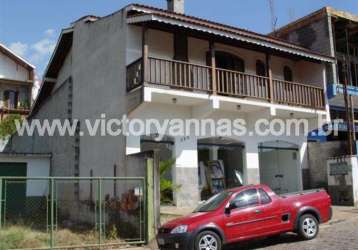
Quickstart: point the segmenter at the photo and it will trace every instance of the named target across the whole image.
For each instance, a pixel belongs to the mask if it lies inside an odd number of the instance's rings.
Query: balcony
[[[29,114],[30,110],[30,106],[27,101],[21,101],[16,104],[12,103],[9,101],[0,101],[0,111],[1,115],[6,114],[16,114],[25,115]]]
[[[179,61],[170,60],[148,57],[146,61],[141,58],[127,66],[127,90],[129,91],[145,84],[166,86],[171,88],[192,91],[200,91],[215,95],[227,96],[241,98],[250,98],[280,104],[318,109],[325,109],[325,102],[324,89],[319,87],[300,83],[291,82],[235,71],[223,69]]]

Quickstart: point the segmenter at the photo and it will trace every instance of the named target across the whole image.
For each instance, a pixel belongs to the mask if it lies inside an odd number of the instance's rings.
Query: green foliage
[[[46,247],[47,243],[48,236],[44,233],[38,232],[22,226],[12,226],[8,228],[0,230],[0,250],[12,249],[19,248],[33,248]]]
[[[170,159],[168,160],[160,161],[160,176],[162,177],[164,175],[170,170],[172,166],[175,162],[175,160],[174,159]]]
[[[181,185],[174,185],[172,181],[167,179],[165,176],[167,172],[171,170],[172,165],[175,163],[175,159],[168,159],[170,160],[165,160],[160,162],[160,185],[161,203],[164,204],[171,204],[173,201],[173,192],[179,189]]]
[[[30,107],[30,105],[28,101],[21,101],[19,104],[19,108],[24,109],[29,109]]]
[[[16,132],[16,128],[15,121],[20,121],[20,123],[22,119],[20,115],[15,114],[11,114],[7,116],[0,122],[0,139],[3,139],[14,134]]]
[[[107,238],[110,240],[114,240],[118,239],[118,231],[116,225],[113,224],[111,228],[108,233]]]
[[[49,245],[49,232],[46,232],[46,228],[42,231],[36,230],[30,226],[20,225],[21,224],[7,227],[3,227],[0,231],[0,250],[17,249],[48,249]],[[64,246],[62,245],[71,246],[79,246],[85,244],[90,244],[95,242],[98,240],[98,236],[95,231],[87,231],[89,230],[82,231],[66,229],[57,229],[55,235],[55,241],[57,245]],[[78,249],[85,249],[83,248],[75,248]],[[112,233],[114,236],[115,232]]]

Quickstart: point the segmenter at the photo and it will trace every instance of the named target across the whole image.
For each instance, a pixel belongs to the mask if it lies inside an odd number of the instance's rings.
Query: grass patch
[[[34,230],[28,227],[15,225],[17,226],[11,226],[0,230],[0,250],[16,249],[29,248],[36,248],[49,247],[49,234],[45,232]],[[54,232],[55,242],[57,246],[82,246],[86,244],[93,244],[97,243],[98,237],[95,232],[74,232],[70,230],[66,229],[62,229]]]
[[[20,226],[12,226],[5,229],[0,230],[0,250],[14,249],[19,248],[31,248],[46,247],[48,244],[48,234],[37,231],[32,230],[28,228]]]
[[[40,231],[24,225],[13,225],[0,230],[0,250],[17,249],[40,248],[49,248],[49,244],[50,234],[43,231]],[[99,235],[95,230],[90,230],[58,229],[60,230],[54,231],[55,247],[79,246],[75,250],[84,249],[85,245],[90,245],[97,244]],[[106,236],[103,236],[104,243],[124,244],[125,242],[120,239],[118,229],[114,227],[106,233]],[[131,231],[129,225],[125,225],[127,236],[132,236],[127,233]]]

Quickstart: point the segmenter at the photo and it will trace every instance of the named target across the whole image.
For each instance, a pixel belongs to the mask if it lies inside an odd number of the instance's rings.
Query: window
[[[220,51],[216,51],[215,53],[216,63],[216,67],[218,68],[236,71],[243,72],[245,72],[245,65],[244,60],[237,56],[227,52]]]
[[[264,63],[260,60],[257,60],[256,63],[256,75],[261,76],[266,76],[266,67]]]
[[[243,208],[251,206],[258,205],[259,201],[257,191],[256,189],[249,189],[238,194],[231,203],[234,205],[234,208]]]
[[[284,75],[284,80],[287,81],[291,81],[292,83],[293,79],[293,74],[291,68],[287,66],[284,67],[284,73],[283,71]]]
[[[4,104],[5,107],[10,108],[12,109],[17,108],[18,98],[18,92],[13,90],[5,90],[3,94],[3,98]]]
[[[260,198],[261,202],[261,204],[268,204],[272,202],[270,201],[272,201],[270,197],[263,189],[259,189]]]
[[[216,209],[228,198],[233,194],[232,192],[224,191],[222,192],[217,194],[212,197],[199,206],[195,211],[196,212],[205,212],[212,211]]]

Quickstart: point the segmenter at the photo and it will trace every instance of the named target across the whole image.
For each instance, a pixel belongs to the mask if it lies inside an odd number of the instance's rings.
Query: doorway
[[[206,200],[213,195],[225,189],[241,186],[245,183],[243,178],[244,174],[244,144],[234,140],[226,138],[219,137],[217,138],[209,138],[198,140],[198,163],[199,189],[202,200]]]

